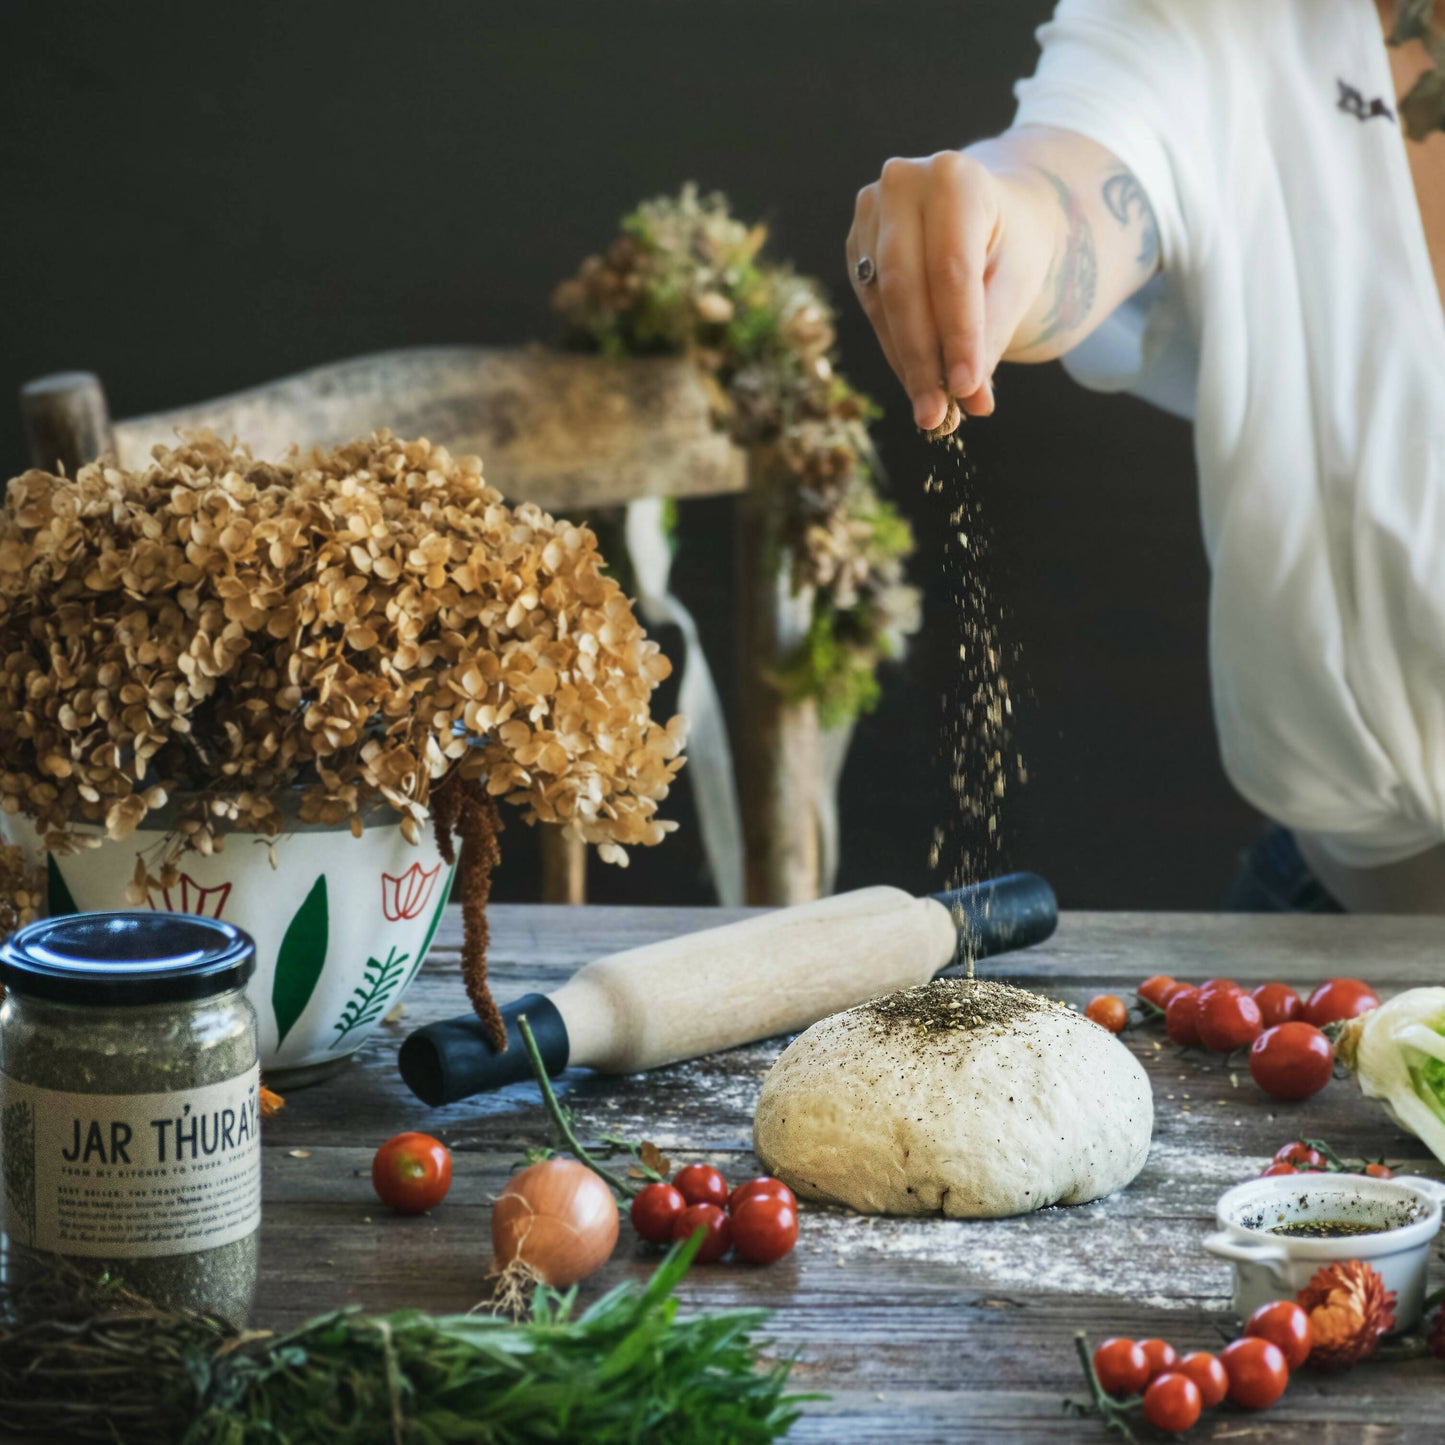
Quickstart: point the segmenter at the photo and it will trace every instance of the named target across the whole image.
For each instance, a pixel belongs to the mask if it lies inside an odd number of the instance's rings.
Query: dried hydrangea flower
[[[657,844],[674,826],[657,815],[683,759],[684,720],[653,721],[650,697],[671,668],[604,567],[592,532],[526,504],[513,507],[483,481],[480,460],[381,432],[333,450],[266,463],[208,433],[186,437],[137,472],[99,461],[70,478],[32,469],[10,483],[0,521],[0,808],[32,817],[54,851],[94,845],[75,825],[92,824],[123,840],[169,804],[167,846],[141,865],[132,889],[140,894],[174,872],[183,851],[217,852],[232,828],[275,837],[282,828],[281,795],[294,788],[302,820],[361,828],[371,807],[390,808],[412,842],[421,835],[435,791],[449,778],[520,808],[526,821],[554,823],[623,864],[628,846]]]

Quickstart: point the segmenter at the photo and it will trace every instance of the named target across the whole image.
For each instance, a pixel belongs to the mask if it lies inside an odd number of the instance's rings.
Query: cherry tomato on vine
[[[1320,1172],[1312,1169],[1301,1169],[1286,1161],[1274,1161],[1261,1171],[1260,1177],[1274,1177],[1298,1174],[1304,1172]]]
[[[1102,1388],[1110,1395],[1124,1397],[1140,1394],[1148,1383],[1150,1375],[1149,1360],[1141,1346],[1130,1338],[1111,1338],[1106,1340],[1094,1351],[1092,1362]]]
[[[1198,1387],[1204,1408],[1212,1408],[1222,1402],[1226,1395],[1228,1387],[1228,1377],[1224,1367],[1215,1355],[1207,1352],[1193,1352],[1182,1357],[1173,1369],[1192,1379]]]
[[[743,1183],[734,1188],[729,1197],[727,1205],[729,1212],[734,1212],[743,1199],[755,1196],[766,1196],[784,1199],[796,1209],[797,1201],[793,1191],[781,1181],[770,1176],[759,1176]]]
[[[386,1141],[375,1153],[372,1164],[372,1180],[375,1191],[384,1204],[401,1213],[423,1213],[437,1206],[448,1192],[452,1178],[451,1154],[441,1142],[426,1134],[409,1132],[399,1134]]]
[[[1295,989],[1282,983],[1267,983],[1252,990],[1251,995],[1260,1009],[1263,1024],[1265,1028],[1303,1018],[1305,1011],[1305,1004]]]
[[[1165,1029],[1170,1039],[1177,1044],[1188,1047],[1198,1045],[1200,1041],[1198,1026],[1198,989],[1186,987],[1172,996],[1165,1012]]]
[[[662,1182],[652,1182],[643,1187],[633,1199],[630,1209],[630,1220],[637,1234],[644,1240],[654,1243],[666,1243],[672,1241],[675,1221],[687,1206],[683,1194],[672,1185]]]
[[[727,1215],[717,1204],[700,1203],[688,1206],[675,1218],[672,1239],[678,1242],[687,1241],[701,1227],[707,1232],[694,1259],[698,1263],[709,1263],[718,1261],[726,1254],[732,1242],[731,1224]]]
[[[1245,1337],[1232,1342],[1221,1351],[1219,1358],[1225,1369],[1229,1382],[1227,1397],[1232,1403],[1251,1410],[1264,1409],[1276,1402],[1285,1390],[1290,1376],[1283,1352],[1273,1342],[1257,1337]]]
[[[1378,1007],[1380,1000],[1374,990],[1360,980],[1345,978],[1334,978],[1321,983],[1309,996],[1305,1006],[1305,1018],[1317,1027],[1322,1027],[1327,1023],[1354,1017]]]
[[[1363,1172],[1368,1176],[1376,1178],[1389,1180],[1394,1178],[1393,1170],[1382,1162],[1372,1162],[1367,1164]]]
[[[1279,1348],[1290,1371],[1300,1368],[1309,1357],[1312,1343],[1310,1317],[1300,1305],[1290,1300],[1277,1300],[1262,1305],[1252,1314],[1245,1327],[1245,1337],[1256,1337],[1269,1341]]]
[[[1151,1380],[1163,1372],[1172,1368],[1177,1360],[1177,1353],[1172,1345],[1161,1339],[1149,1338],[1139,1342],[1147,1361]]]
[[[1155,975],[1144,980],[1138,987],[1136,992],[1139,998],[1162,1010],[1167,1006],[1167,1000],[1170,990],[1178,987],[1178,981],[1167,975]]]
[[[794,1203],[774,1195],[752,1195],[742,1200],[731,1216],[732,1243],[738,1254],[751,1263],[771,1264],[791,1251],[798,1237],[798,1214]]]
[[[729,1191],[723,1175],[715,1168],[699,1163],[685,1166],[674,1175],[672,1182],[689,1205],[712,1204],[721,1207],[728,1203]]]
[[[1199,1011],[1198,1031],[1201,1042],[1214,1052],[1227,1053],[1251,1044],[1261,1031],[1262,1025],[1259,1008],[1252,998],[1238,990],[1230,992],[1221,989],[1209,994],[1201,987],[1199,998]]]
[[[1251,1074],[1257,1084],[1275,1099],[1298,1101],[1312,1096],[1328,1084],[1333,1074],[1334,1062],[1333,1048],[1325,1034],[1309,1023],[1294,1021],[1268,1028],[1256,1038],[1250,1049],[1249,1064]]]
[[[1117,1034],[1123,1031],[1127,1024],[1128,1016],[1127,1007],[1121,999],[1114,995],[1107,994],[1097,996],[1090,1001],[1085,1010],[1086,1017],[1111,1033]]]
[[[1278,1162],[1291,1164],[1302,1170],[1317,1171],[1324,1170],[1327,1162],[1324,1154],[1302,1141],[1296,1140],[1285,1144],[1278,1149],[1273,1157]]]
[[[1202,1395],[1195,1381],[1186,1374],[1171,1371],[1160,1374],[1152,1381],[1145,1392],[1143,1409],[1146,1420],[1158,1429],[1174,1433],[1181,1433],[1190,1429],[1199,1419],[1202,1409]]]

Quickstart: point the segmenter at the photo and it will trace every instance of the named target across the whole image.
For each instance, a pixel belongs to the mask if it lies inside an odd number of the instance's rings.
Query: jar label
[[[0,1225],[17,1243],[65,1255],[125,1259],[195,1253],[243,1239],[259,1227],[261,1205],[259,1067],[224,1082],[178,1092],[115,1095],[78,1093],[35,1087],[0,1073]]]

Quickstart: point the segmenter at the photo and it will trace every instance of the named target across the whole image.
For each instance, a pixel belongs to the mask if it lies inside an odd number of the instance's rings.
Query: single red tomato
[[[1264,1027],[1270,1027],[1302,1018],[1305,1011],[1305,1004],[1295,989],[1282,983],[1267,983],[1252,990],[1251,996],[1259,1006]]]
[[[1388,1180],[1394,1178],[1393,1170],[1388,1166],[1380,1162],[1371,1162],[1366,1165],[1364,1172],[1367,1176]]]
[[[722,1207],[728,1203],[729,1191],[723,1176],[716,1168],[699,1163],[685,1166],[674,1175],[672,1182],[689,1205],[712,1204]]]
[[[1177,1353],[1172,1345],[1161,1339],[1149,1338],[1138,1342],[1145,1355],[1149,1369],[1149,1376],[1151,1380],[1168,1369],[1172,1368],[1177,1359]]]
[[[731,1216],[732,1243],[738,1254],[753,1264],[771,1264],[791,1251],[798,1237],[798,1214],[794,1203],[774,1195],[753,1195],[742,1200]]]
[[[673,1230],[677,1218],[687,1206],[684,1198],[680,1191],[670,1184],[662,1182],[652,1182],[643,1187],[633,1199],[630,1209],[630,1220],[637,1234],[644,1240],[654,1243],[667,1243],[673,1239]]]
[[[1300,1140],[1294,1140],[1280,1147],[1273,1156],[1275,1161],[1292,1164],[1299,1170],[1317,1172],[1324,1169],[1327,1162],[1325,1156],[1317,1150]]]
[[[1224,1367],[1215,1355],[1207,1352],[1193,1352],[1182,1357],[1174,1367],[1176,1371],[1190,1377],[1198,1387],[1204,1408],[1213,1408],[1224,1400],[1228,1387],[1228,1377]]]
[[[1240,991],[1228,992],[1221,990],[1207,996],[1202,988],[1200,992],[1198,1029],[1201,1042],[1214,1052],[1228,1053],[1251,1044],[1259,1034],[1262,1026],[1259,1008],[1252,998]]]
[[[1178,981],[1167,975],[1154,975],[1144,980],[1138,987],[1136,991],[1139,998],[1162,1010],[1166,1005],[1168,991],[1177,985]]]
[[[1318,1028],[1335,1021],[1348,1019],[1367,1012],[1379,1006],[1379,998],[1375,991],[1362,981],[1348,978],[1333,978],[1318,985],[1309,996],[1305,1006],[1305,1018]]]
[[[1097,996],[1090,1001],[1085,1010],[1086,1017],[1111,1033],[1117,1034],[1123,1031],[1127,1024],[1128,1016],[1127,1007],[1121,999],[1114,995],[1107,994]]]
[[[1277,1346],[1283,1355],[1289,1370],[1299,1369],[1309,1357],[1312,1343],[1310,1318],[1307,1312],[1293,1300],[1276,1300],[1260,1306],[1251,1316],[1245,1327],[1244,1336],[1265,1339]]]
[[[1199,1419],[1202,1408],[1202,1395],[1195,1381],[1186,1374],[1170,1371],[1159,1375],[1149,1385],[1144,1396],[1143,1412],[1149,1423],[1158,1429],[1174,1433],[1181,1433],[1190,1429]]]
[[[1298,1174],[1304,1172],[1320,1172],[1315,1170],[1301,1169],[1286,1161],[1274,1161],[1261,1171],[1260,1177],[1273,1177]]]
[[[672,1239],[678,1242],[689,1240],[700,1227],[707,1232],[694,1259],[698,1263],[709,1263],[718,1261],[727,1253],[732,1241],[730,1220],[724,1210],[712,1202],[689,1205],[675,1218]]]
[[[1227,1399],[1246,1409],[1256,1410],[1266,1408],[1279,1399],[1288,1384],[1289,1372],[1283,1352],[1271,1341],[1257,1337],[1245,1337],[1232,1342],[1221,1351],[1219,1358],[1225,1369],[1229,1382]]]
[[[1102,1387],[1108,1394],[1119,1397],[1139,1395],[1148,1383],[1150,1374],[1149,1361],[1142,1347],[1130,1338],[1111,1338],[1106,1340],[1095,1350],[1092,1358],[1095,1371]]]
[[[759,1195],[784,1199],[796,1208],[797,1201],[793,1191],[781,1181],[770,1176],[760,1176],[744,1182],[733,1189],[729,1197],[727,1208],[730,1212],[734,1212],[743,1199]]]
[[[386,1141],[375,1153],[372,1164],[372,1180],[375,1191],[384,1204],[401,1213],[413,1214],[428,1211],[440,1203],[448,1192],[452,1177],[452,1162],[450,1152],[439,1140],[422,1133],[409,1132],[399,1134]]]
[[[1199,990],[1202,995],[1212,996],[1218,993],[1239,993],[1243,991],[1238,983],[1233,980],[1224,978],[1212,978],[1199,985]]]
[[[1309,1023],[1294,1021],[1268,1028],[1256,1038],[1250,1049],[1249,1064],[1251,1075],[1262,1089],[1276,1099],[1298,1101],[1314,1095],[1328,1084],[1333,1074],[1334,1056],[1332,1044],[1322,1031]]]
[[[1198,1027],[1198,989],[1187,987],[1173,995],[1166,1009],[1165,1018],[1166,1033],[1172,1041],[1185,1047],[1196,1046],[1200,1043]]]

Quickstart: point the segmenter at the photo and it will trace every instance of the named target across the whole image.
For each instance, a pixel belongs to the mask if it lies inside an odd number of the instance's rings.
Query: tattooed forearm
[[[1052,292],[1052,299],[1038,334],[1020,343],[1022,349],[1038,346],[1061,334],[1069,333],[1083,326],[1093,307],[1097,277],[1097,265],[1092,228],[1081,204],[1068,185],[1056,174],[1041,167],[1035,167],[1052,185],[1067,219],[1067,232],[1061,249],[1053,258],[1045,285]]]
[[[1145,192],[1132,172],[1123,167],[1106,178],[1102,188],[1102,198],[1110,214],[1122,227],[1127,228],[1137,223],[1140,228],[1140,250],[1136,259],[1139,265],[1151,274],[1157,267],[1159,259],[1159,248],[1157,223]]]

